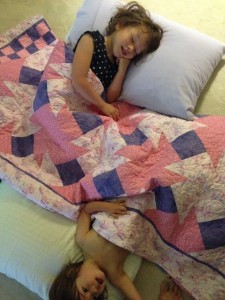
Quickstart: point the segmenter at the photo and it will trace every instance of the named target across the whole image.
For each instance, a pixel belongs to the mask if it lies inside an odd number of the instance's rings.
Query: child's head
[[[127,3],[124,7],[118,7],[117,13],[112,17],[106,29],[107,36],[109,36],[119,29],[127,29],[125,28],[135,29],[139,31],[139,35],[143,40],[145,44],[143,48],[140,53],[137,51],[134,56],[134,60],[137,61],[142,58],[145,54],[150,53],[154,51],[159,47],[160,43],[163,33],[163,31],[159,25],[153,22],[148,11],[147,11],[139,4],[135,1]],[[134,45],[136,40],[133,40]],[[130,39],[133,39],[132,35]]]
[[[84,261],[76,263],[70,263],[64,267],[55,279],[49,291],[49,300],[85,300],[102,300],[107,299],[107,292],[105,286],[105,276],[103,272],[99,270],[93,270],[85,267]],[[84,269],[81,268],[84,267]]]

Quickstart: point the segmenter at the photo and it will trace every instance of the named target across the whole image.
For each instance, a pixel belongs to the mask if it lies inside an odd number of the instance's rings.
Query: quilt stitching
[[[130,214],[115,221],[104,213],[96,215],[95,228],[101,235],[115,243],[159,264],[197,299],[207,299],[207,290],[193,283],[201,276],[210,287],[210,292],[216,300],[223,299],[225,284],[220,277],[224,277],[224,266],[215,258],[224,256],[224,230],[225,226],[224,205],[224,175],[225,168],[224,117],[214,116],[204,116],[191,122],[168,117],[140,108],[123,103],[116,104],[120,112],[120,120],[116,122],[102,115],[71,88],[71,62],[74,54],[66,45],[55,38],[45,20],[40,19],[0,49],[0,99],[1,103],[0,110],[0,176],[38,204],[73,219],[77,218],[81,204],[89,200],[106,198],[109,202],[113,198],[126,196]],[[102,94],[102,86],[94,74],[90,72],[88,79],[98,92]]]

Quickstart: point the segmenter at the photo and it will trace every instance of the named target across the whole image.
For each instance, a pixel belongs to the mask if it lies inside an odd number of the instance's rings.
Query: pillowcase
[[[74,236],[76,228],[76,224],[72,221],[58,214],[49,211],[38,206],[2,182],[0,186],[0,272],[24,285],[31,291],[37,294],[44,300],[48,300],[48,291],[55,277],[64,265],[71,261],[78,261],[82,260],[82,254],[79,247],[76,245]],[[134,279],[140,267],[142,260],[139,256],[130,253],[125,262],[124,269],[130,278]],[[108,283],[108,287],[109,299],[123,299],[121,293],[115,288]]]
[[[197,102],[197,100],[213,71],[225,53],[225,45],[221,42],[197,31],[178,24],[156,14],[151,13],[151,17],[163,28],[164,32],[160,47],[153,53],[145,57],[142,61],[135,65],[131,64],[124,82],[122,93],[120,99],[132,104],[148,108],[159,113],[190,120],[194,118],[193,112]],[[104,34],[105,28],[110,18],[115,11],[117,6],[123,4],[123,1],[113,0],[86,0],[77,15],[77,17],[67,37],[67,41],[72,48],[81,34],[87,29],[92,30],[97,29]]]
[[[100,7],[102,1],[101,0],[89,1],[85,0],[82,5],[77,12],[74,23],[70,29],[65,39],[66,42],[73,50],[79,38],[84,32],[89,30],[93,30],[93,24],[95,20],[98,11]]]

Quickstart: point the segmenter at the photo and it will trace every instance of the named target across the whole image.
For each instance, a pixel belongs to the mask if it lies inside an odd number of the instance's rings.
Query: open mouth
[[[104,280],[100,278],[96,278],[96,280],[100,286],[101,285],[104,283]]]
[[[126,51],[122,45],[121,47],[121,51],[124,57],[125,55],[126,57]]]

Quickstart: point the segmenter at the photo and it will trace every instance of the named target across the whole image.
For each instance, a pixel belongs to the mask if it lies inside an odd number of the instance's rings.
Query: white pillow
[[[76,20],[72,27],[70,29],[65,39],[68,45],[73,49],[75,46],[78,39],[84,31],[93,30],[93,24],[95,20],[98,10],[100,7],[102,1],[100,0],[95,0],[91,2],[90,0],[84,0],[83,4],[77,12],[75,19]]]
[[[48,290],[55,277],[64,265],[71,261],[73,262],[82,260],[82,255],[80,250],[76,244],[74,236],[76,228],[76,224],[72,221],[58,214],[46,210],[38,206],[2,182],[0,186],[0,272],[11,278],[19,282],[33,292],[37,294],[44,300],[48,300]],[[126,260],[124,268],[129,277],[133,280],[139,270],[142,260],[139,256],[130,254]],[[116,289],[108,284],[109,299],[123,299],[121,293]]]
[[[178,24],[156,14],[151,13],[152,18],[163,28],[164,32],[160,47],[154,53],[150,54],[141,62],[136,65],[132,64],[130,67],[124,83],[122,94],[120,98],[132,104],[149,108],[151,110],[164,114],[190,120],[194,118],[193,112],[197,102],[197,100],[213,71],[225,53],[225,45],[221,42],[197,31]],[[93,30],[97,29],[104,34],[105,27],[116,8],[123,1],[113,0],[86,0],[82,8],[82,15],[79,11],[66,41],[73,47],[82,32],[88,29]],[[88,16],[91,12],[91,18]]]

